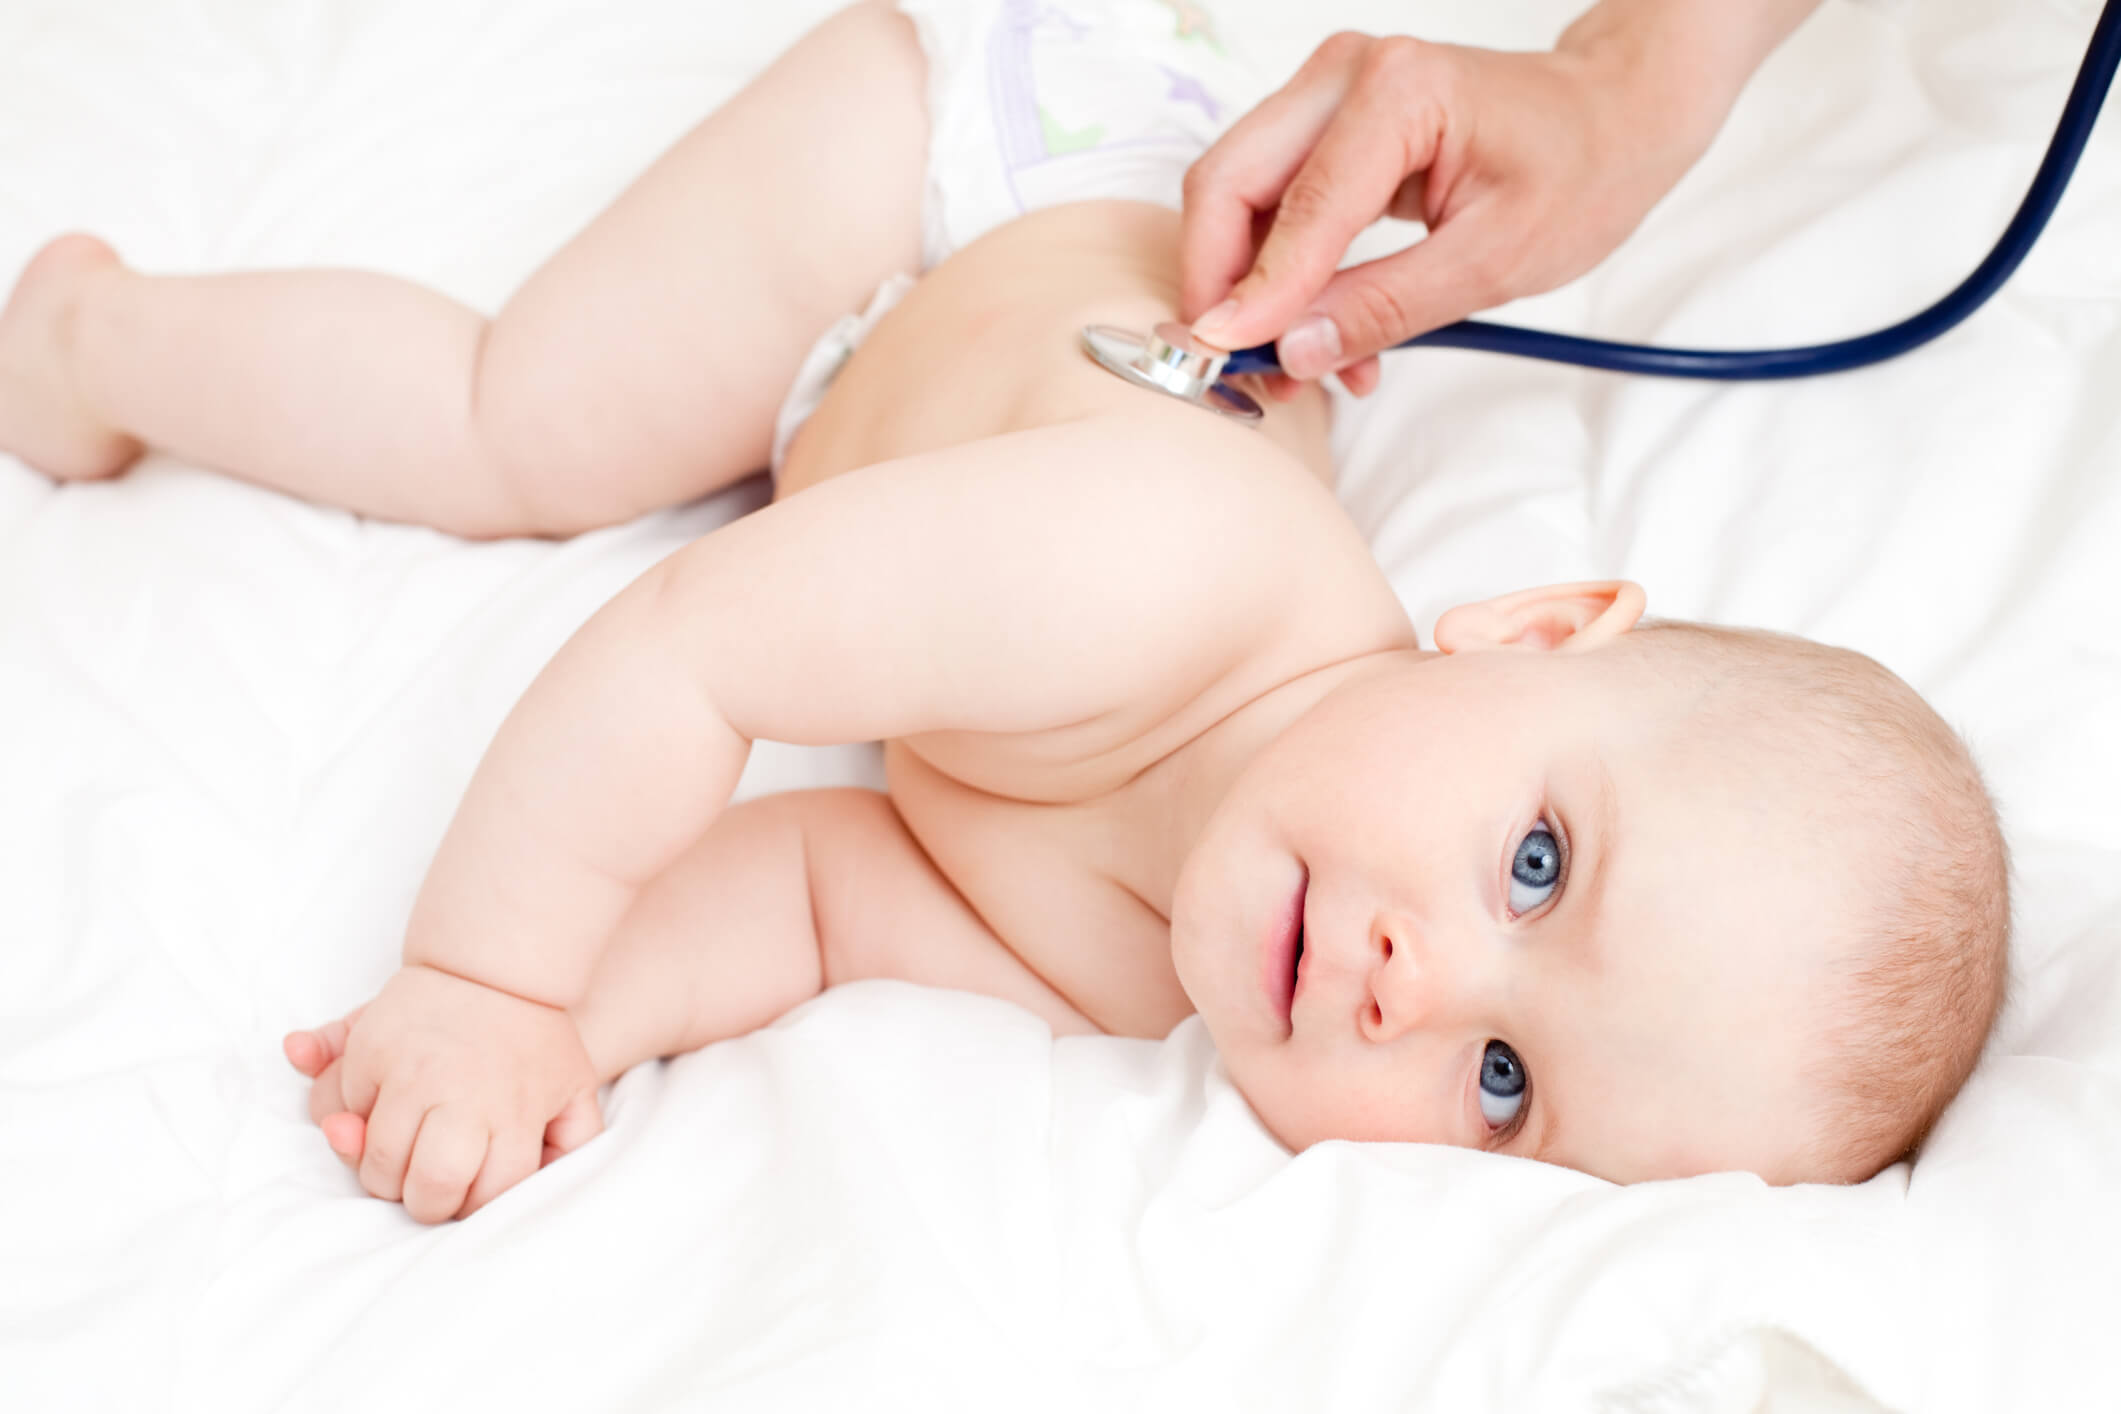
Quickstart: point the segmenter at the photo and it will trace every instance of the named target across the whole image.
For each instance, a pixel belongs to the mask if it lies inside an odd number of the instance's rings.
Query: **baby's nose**
[[[1381,917],[1373,924],[1370,937],[1371,957],[1367,1002],[1359,1021],[1366,1038],[1382,1044],[1420,1028],[1447,1024],[1465,1008],[1468,987],[1465,951],[1433,925],[1417,929],[1408,919]]]

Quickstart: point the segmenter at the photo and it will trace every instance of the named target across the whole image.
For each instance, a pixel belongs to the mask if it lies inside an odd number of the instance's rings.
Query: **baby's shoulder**
[[[923,528],[931,552],[943,560],[968,551],[1052,563],[1033,579],[1038,590],[988,605],[1017,648],[1036,659],[1037,702],[1019,716],[1035,729],[930,731],[902,739],[922,760],[962,784],[1005,798],[1056,803],[1096,798],[1156,766],[1245,705],[1322,668],[1370,653],[1414,646],[1413,626],[1358,530],[1314,472],[1269,438],[1174,403],[1172,412],[1136,409],[1027,434],[993,472],[1018,479],[1007,520],[939,514]],[[1003,657],[989,655],[967,670],[990,675],[1004,670]]]
[[[1271,613],[1252,626],[1250,646],[1261,671],[1293,677],[1354,654],[1412,642],[1411,622],[1369,545],[1334,493],[1329,463],[1309,454],[1315,442],[1322,455],[1324,436],[1313,439],[1304,429],[1287,436],[1268,435],[1179,405],[1168,427],[1169,443],[1144,447],[1131,455],[1176,455],[1190,463],[1195,501],[1180,502],[1171,529],[1219,543],[1240,582],[1271,585]]]

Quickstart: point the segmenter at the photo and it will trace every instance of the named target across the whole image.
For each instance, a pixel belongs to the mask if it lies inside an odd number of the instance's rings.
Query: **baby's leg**
[[[312,500],[473,536],[570,533],[697,497],[766,464],[777,407],[808,347],[833,319],[860,307],[883,277],[920,266],[920,199],[926,154],[925,63],[908,20],[878,0],[867,0],[829,19],[679,142],[521,288],[493,320],[395,277],[333,270],[155,278],[125,270],[99,241],[68,236],[31,262],[0,319],[0,446],[65,479],[117,472],[146,444]]]

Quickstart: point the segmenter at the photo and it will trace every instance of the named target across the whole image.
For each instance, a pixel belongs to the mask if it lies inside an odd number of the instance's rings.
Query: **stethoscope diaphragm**
[[[1247,424],[1257,424],[1263,411],[1253,397],[1219,379],[1230,354],[1197,341],[1185,325],[1170,320],[1157,324],[1147,336],[1111,325],[1086,325],[1081,332],[1082,348],[1101,366],[1133,384],[1169,395]]]

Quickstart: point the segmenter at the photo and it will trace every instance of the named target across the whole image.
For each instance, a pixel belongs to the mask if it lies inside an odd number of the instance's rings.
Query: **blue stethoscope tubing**
[[[1667,377],[1734,381],[1796,378],[1849,370],[1893,358],[1943,334],[1975,311],[2006,282],[2038,239],[2072,176],[2121,60],[2121,0],[2107,0],[2047,151],[2020,206],[1990,253],[1959,286],[1928,308],[1899,323],[1868,334],[1816,345],[1762,350],[1679,349],[1600,340],[1467,319],[1431,331],[1394,346],[1454,348],[1508,354],[1611,371]],[[1233,351],[1223,374],[1279,371],[1274,344]]]

